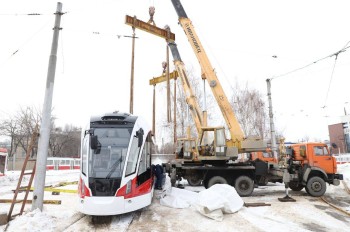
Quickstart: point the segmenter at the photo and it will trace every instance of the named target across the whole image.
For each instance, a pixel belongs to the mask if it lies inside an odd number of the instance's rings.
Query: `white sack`
[[[170,192],[167,191],[167,192],[166,196],[160,199],[160,204],[166,206],[173,208],[185,208],[189,207],[196,202],[198,197],[198,193],[190,191],[183,189],[172,187]]]

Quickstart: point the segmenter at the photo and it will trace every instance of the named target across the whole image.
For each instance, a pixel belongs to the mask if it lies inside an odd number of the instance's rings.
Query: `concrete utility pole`
[[[271,148],[273,155],[276,161],[277,160],[278,160],[277,152],[277,148],[275,130],[273,118],[272,102],[271,93],[271,79],[268,79],[266,80],[267,84],[267,91],[269,107],[270,128],[271,136]]]
[[[60,26],[61,17],[62,13],[62,3],[58,2],[57,7],[56,14],[52,44],[47,77],[45,96],[42,115],[42,119],[40,131],[40,135],[38,143],[38,149],[36,165],[34,188],[32,206],[32,210],[39,208],[42,212],[43,204],[44,191],[46,172],[46,165],[48,149],[50,135],[51,117],[51,113],[54,83],[56,66],[57,56],[57,51]]]

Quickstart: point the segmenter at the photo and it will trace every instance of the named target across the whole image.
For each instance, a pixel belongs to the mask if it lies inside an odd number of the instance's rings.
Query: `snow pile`
[[[19,171],[14,171],[10,172],[8,171],[5,176],[1,176],[0,179],[0,186],[9,186],[15,184],[13,183],[17,184],[19,179],[20,173]],[[29,178],[25,176],[23,176],[23,180],[21,181],[25,182],[28,181]]]
[[[11,225],[7,231],[22,231],[41,232],[45,232],[54,231],[55,225],[54,221],[55,221],[53,217],[44,212],[42,212],[38,209],[37,209],[33,211],[17,217],[16,220],[11,221],[10,224]]]
[[[344,180],[349,186],[350,184],[350,163],[346,163],[346,164],[337,165],[338,173],[344,174],[343,175]]]
[[[200,213],[208,217],[218,221],[223,221],[223,213],[235,213],[243,207],[244,203],[240,196],[237,193],[234,187],[226,184],[216,184],[208,189],[201,191],[198,195],[198,201],[195,206]]]

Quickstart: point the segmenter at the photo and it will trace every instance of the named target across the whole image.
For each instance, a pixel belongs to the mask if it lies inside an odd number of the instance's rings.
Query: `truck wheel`
[[[306,186],[306,190],[311,196],[315,197],[319,197],[323,195],[326,191],[326,184],[324,180],[321,177],[315,176],[309,179]]]
[[[289,188],[293,190],[294,191],[300,191],[305,187],[301,185],[297,182],[290,182],[289,184]]]
[[[208,184],[208,188],[209,188],[214,185],[217,184],[227,184],[227,180],[224,178],[220,176],[214,176],[209,180]]]
[[[187,178],[186,178],[188,182],[189,185],[192,186],[200,186],[202,183],[202,179],[198,176],[192,175],[194,176],[187,176]]]
[[[235,181],[234,187],[239,195],[242,196],[250,196],[254,189],[254,182],[250,177],[246,176],[239,176]]]

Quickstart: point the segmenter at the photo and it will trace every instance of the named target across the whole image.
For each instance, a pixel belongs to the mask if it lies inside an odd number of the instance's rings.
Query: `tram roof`
[[[106,113],[102,115],[95,116],[91,116],[90,121],[91,124],[126,124],[130,123],[134,124],[137,118],[138,117],[131,114],[123,112],[116,111],[111,113]]]

